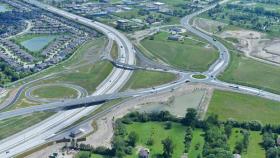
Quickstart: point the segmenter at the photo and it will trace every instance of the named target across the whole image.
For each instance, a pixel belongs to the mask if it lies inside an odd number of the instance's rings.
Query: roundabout
[[[33,101],[46,103],[56,101],[60,101],[66,99],[72,99],[84,97],[88,95],[88,92],[84,88],[77,85],[70,84],[64,83],[56,83],[54,84],[44,84],[35,86],[28,89],[27,90],[25,93],[25,95],[29,100]]]
[[[202,80],[207,79],[208,79],[208,76],[207,76],[203,74],[194,74],[190,76],[194,79]]]

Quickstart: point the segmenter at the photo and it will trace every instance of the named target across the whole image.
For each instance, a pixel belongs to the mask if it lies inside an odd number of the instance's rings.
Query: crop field
[[[232,92],[217,90],[215,90],[207,112],[209,114],[217,114],[221,120],[227,120],[228,118],[232,118],[239,121],[246,121],[257,120],[265,124],[275,124],[279,123],[280,115],[279,116],[278,112],[280,109],[280,103],[278,102],[273,101],[254,96],[243,94]]]
[[[218,58],[218,51],[213,48],[207,47],[207,43],[193,39],[187,38],[182,42],[176,41],[172,41],[168,40],[168,33],[163,32],[154,36],[154,39],[152,40],[149,38],[144,39],[141,43],[148,51],[156,57],[169,64],[180,69],[194,71],[198,71],[202,72],[207,70],[210,65]]]

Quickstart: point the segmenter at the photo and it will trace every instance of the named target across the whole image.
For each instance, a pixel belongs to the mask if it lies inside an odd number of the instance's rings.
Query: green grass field
[[[65,82],[69,83],[76,84],[86,89],[90,93],[95,91],[97,86],[109,75],[113,68],[112,64],[109,62],[98,62],[98,63],[91,65],[86,65],[82,67],[81,67],[75,71],[61,75],[57,78],[54,80],[57,82]]]
[[[197,155],[202,155],[202,153],[204,142],[203,132],[200,130],[197,129],[193,131],[193,136],[190,149],[189,148],[189,152],[188,157],[191,158],[196,158],[199,156]],[[198,146],[198,149],[196,149],[196,146]]]
[[[247,152],[242,153],[241,156],[245,158],[264,158],[265,156],[265,152],[263,148],[262,148],[260,144],[262,141],[262,135],[259,133],[261,132],[251,131],[250,132],[249,144]],[[236,128],[235,127],[232,131],[232,133],[228,141],[228,143],[232,151],[233,151],[235,146],[236,142],[242,140],[243,136],[240,132],[240,129]]]
[[[224,120],[228,119],[229,118],[233,118],[239,121],[243,121],[258,120],[265,124],[269,123],[272,124],[278,124],[280,119],[279,111],[280,109],[280,103],[278,102],[273,101],[254,96],[248,95],[232,92],[217,90],[215,90],[209,105],[208,112],[206,113],[210,114],[213,113],[219,115],[219,119]]]
[[[1,120],[0,123],[0,140],[12,135],[21,131],[49,117],[55,113],[49,112],[41,112],[39,113],[35,113],[30,115],[14,117],[9,119]]]
[[[184,142],[185,128],[181,124],[173,123],[171,129],[167,130],[164,127],[164,123],[156,122],[150,122],[146,123],[134,123],[127,126],[126,125],[128,133],[133,131],[137,133],[139,136],[139,140],[136,145],[148,147],[150,150],[151,154],[151,158],[156,158],[157,155],[162,153],[162,146],[161,141],[166,138],[169,137],[172,139],[175,146],[174,151],[173,157],[175,158],[179,158],[183,153],[184,149],[184,145],[183,140]],[[155,143],[151,146],[147,146],[146,143],[149,138],[153,138]],[[129,156],[126,156],[126,158],[133,158],[137,157],[137,155],[136,150],[133,155]]]
[[[262,141],[262,135],[261,137],[260,132],[250,131],[250,136],[248,150],[246,153],[242,154],[242,158],[264,158],[265,156],[265,151],[260,145],[260,144]]]
[[[147,88],[160,85],[166,83],[170,82],[176,79],[176,77],[174,74],[161,72],[154,71],[150,71],[136,70],[138,71],[134,71],[133,75],[131,77],[124,87],[123,89],[132,89]]]
[[[236,51],[232,52],[231,53],[231,60],[229,66],[224,73],[223,73],[219,76],[219,80],[220,79],[227,82],[236,83],[238,84],[250,86],[280,94],[280,67],[275,66],[257,61],[254,60],[243,56],[244,55],[238,55]]]
[[[207,44],[201,41],[194,40],[187,38],[186,38],[184,42],[174,41],[167,40],[168,36],[168,33],[163,32],[154,36],[154,40],[149,40],[151,39],[147,38],[142,41],[141,42],[142,46],[146,48],[152,55],[168,64],[181,69],[193,71],[206,71],[211,64],[218,58],[218,51],[212,48],[207,48],[205,47]]]
[[[32,96],[33,95],[40,98],[76,98],[77,96],[77,91],[74,89],[69,88],[61,86],[56,85],[52,86],[51,85],[47,87],[41,87],[37,89],[36,89],[32,92]]]

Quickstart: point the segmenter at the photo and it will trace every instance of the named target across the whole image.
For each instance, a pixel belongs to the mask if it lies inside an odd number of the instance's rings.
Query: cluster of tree
[[[243,5],[233,4],[227,4],[226,7],[227,9],[231,9],[243,12],[251,13],[255,14],[259,16],[275,17],[279,18],[280,17],[280,13],[276,11],[268,10],[267,10],[263,7],[248,7]]]
[[[278,22],[277,22],[280,18],[280,13],[276,11],[271,10],[267,10],[262,7],[250,7],[237,4],[228,4],[225,6],[218,5],[213,9],[208,11],[208,16],[209,16],[214,20],[218,19],[219,18],[222,20],[228,20],[231,25],[234,25],[251,29],[268,32],[275,31],[279,31],[279,29],[275,29],[274,25],[278,25]]]
[[[234,153],[241,154],[244,152],[246,152],[248,148],[249,144],[249,140],[250,132],[246,130],[241,130],[241,134],[243,135],[242,139],[236,142],[235,146]]]
[[[0,85],[2,86],[7,83],[15,81],[21,78],[23,78],[30,74],[31,73],[25,72],[18,72],[9,66],[7,63],[0,59]]]
[[[191,127],[187,127],[186,130],[184,141],[185,149],[185,153],[188,153],[189,149],[190,149],[191,143],[193,136],[193,131]]]
[[[251,2],[251,3],[254,2],[266,4],[271,4],[280,5],[280,1],[278,0],[243,0],[244,2],[242,3],[246,3]]]
[[[160,112],[144,113],[134,112],[130,113],[122,118],[121,121],[122,123],[129,124],[133,122],[143,122],[156,121],[163,122],[170,121],[174,122],[178,122],[182,121],[169,113],[171,112],[166,111],[162,111]]]
[[[280,134],[280,125],[276,125],[268,124],[263,125],[261,122],[255,120],[251,121],[244,121],[240,122],[233,119],[228,119],[228,120],[224,122],[220,122],[226,125],[228,124],[232,126],[232,127],[246,129],[246,130],[257,131],[262,131],[260,132],[268,131],[272,131],[270,132]]]
[[[212,115],[214,116],[209,116],[205,121],[207,125],[207,127],[205,131],[205,135],[204,140],[205,138],[205,143],[203,149],[203,157],[208,158],[233,158],[233,154],[231,152],[229,147],[227,143],[228,138],[223,127],[219,124],[217,116]]]
[[[273,133],[270,131],[264,131],[263,134],[263,140],[262,145],[263,147],[266,151],[266,158],[276,158],[280,157],[280,147],[278,143],[277,145],[277,141],[278,135]]]

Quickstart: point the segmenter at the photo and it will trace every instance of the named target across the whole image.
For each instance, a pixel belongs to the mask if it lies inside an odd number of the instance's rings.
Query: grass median
[[[155,86],[156,86],[170,82],[176,79],[176,75],[175,75],[171,73],[162,72],[152,71],[136,70],[138,71],[134,71],[133,75],[131,77],[124,87],[123,89],[132,89],[149,88]]]

